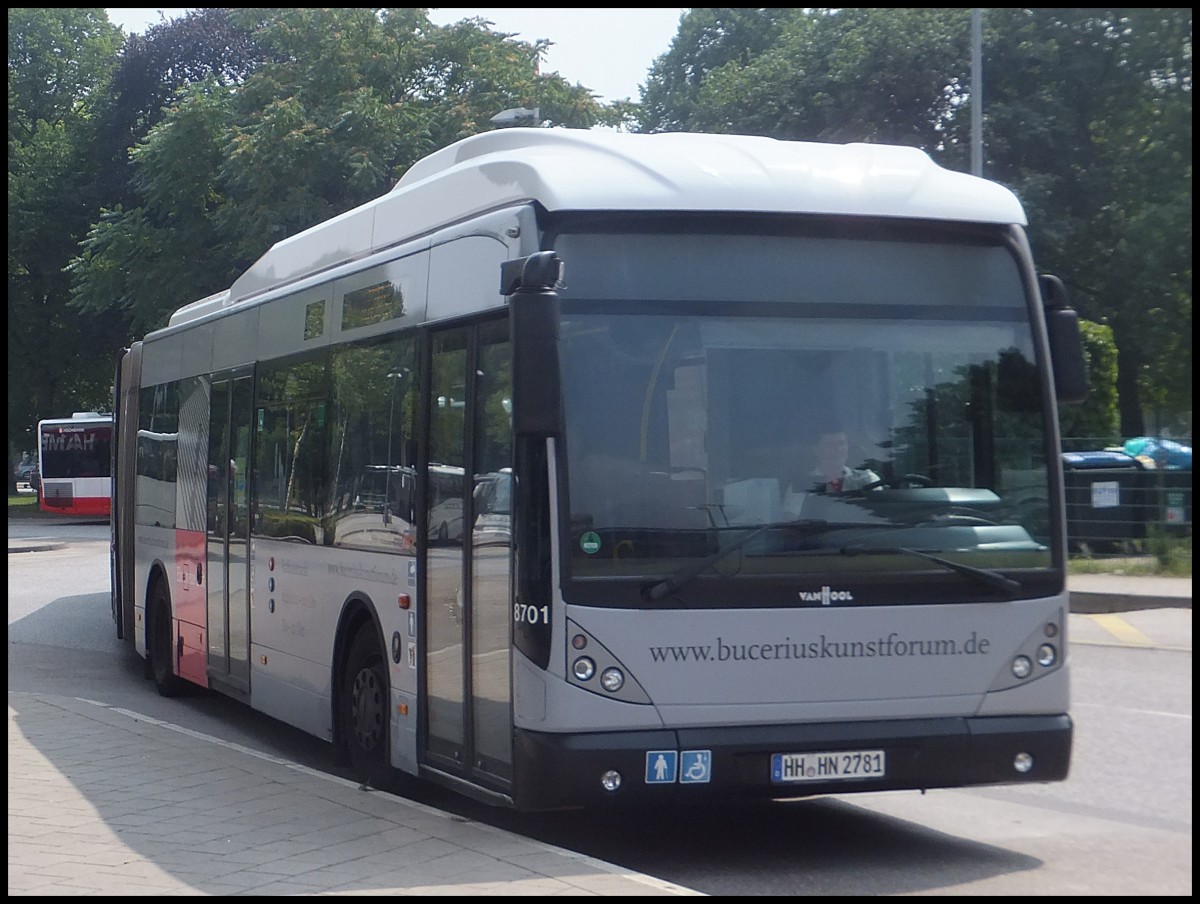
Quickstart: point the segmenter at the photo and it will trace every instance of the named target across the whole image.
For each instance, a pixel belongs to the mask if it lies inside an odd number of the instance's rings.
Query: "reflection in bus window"
[[[474,491],[474,510],[475,518],[471,541],[477,546],[497,544],[504,545],[511,544],[511,506],[512,472],[510,467],[479,477]]]
[[[416,414],[415,339],[391,336],[381,341],[363,342],[334,350],[331,360],[332,400],[329,436],[328,493],[323,524],[323,541],[327,545],[406,553],[414,551],[416,486],[414,425]]]
[[[265,536],[318,544],[322,537],[321,519],[324,512],[326,479],[325,439],[328,428],[328,373],[322,360],[305,360],[276,366],[260,374],[259,405],[256,411],[256,480],[254,486],[255,531]]]

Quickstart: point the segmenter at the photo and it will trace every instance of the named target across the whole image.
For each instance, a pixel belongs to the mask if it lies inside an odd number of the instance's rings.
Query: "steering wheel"
[[[930,487],[934,485],[931,478],[925,475],[916,473],[905,474],[902,478],[889,480],[882,478],[872,482],[860,488],[862,490],[870,490],[885,486],[892,488]]]

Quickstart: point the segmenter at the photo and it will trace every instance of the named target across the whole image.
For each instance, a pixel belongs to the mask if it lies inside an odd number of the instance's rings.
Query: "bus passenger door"
[[[252,417],[252,377],[242,377],[213,381],[209,438],[207,505],[207,540],[208,674],[210,682],[227,689],[246,693],[249,689],[249,604],[248,538],[249,524],[246,477],[249,460]]]
[[[429,433],[423,551],[426,586],[423,703],[424,721],[423,744],[425,762],[495,790],[506,791],[512,777],[512,719],[510,681],[510,626],[512,574],[511,517],[508,504],[512,460],[511,405],[511,349],[507,319],[435,332],[432,339],[431,376],[428,386]],[[447,530],[447,510],[460,511],[460,517]],[[449,502],[447,487],[453,485],[457,498]],[[453,474],[463,475],[451,484]]]

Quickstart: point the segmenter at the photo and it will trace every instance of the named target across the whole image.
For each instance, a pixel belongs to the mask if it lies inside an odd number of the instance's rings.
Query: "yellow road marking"
[[[1116,638],[1124,643],[1142,646],[1153,646],[1153,642],[1143,633],[1117,614],[1093,614],[1088,616],[1093,621]]]

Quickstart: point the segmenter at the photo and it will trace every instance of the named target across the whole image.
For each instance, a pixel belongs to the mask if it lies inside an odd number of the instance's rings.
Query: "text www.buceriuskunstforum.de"
[[[991,642],[986,638],[981,638],[974,632],[965,640],[943,639],[905,639],[897,631],[874,640],[833,640],[823,634],[813,640],[795,640],[787,636],[782,641],[759,642],[728,642],[717,636],[715,644],[649,646],[653,662],[719,662],[907,657],[967,656],[986,654]]]

